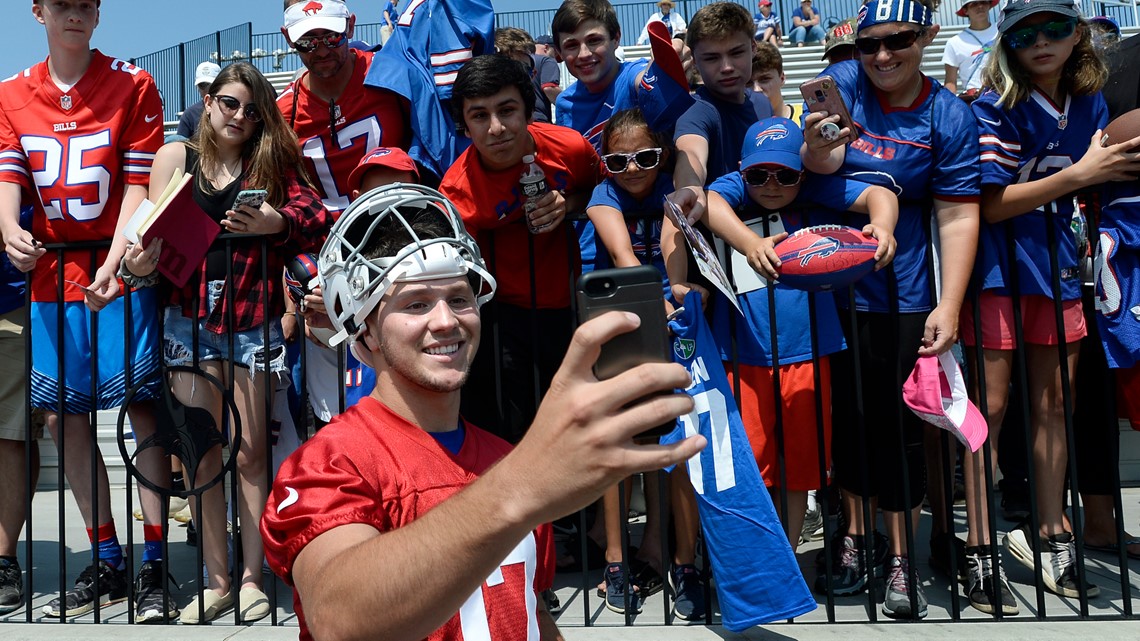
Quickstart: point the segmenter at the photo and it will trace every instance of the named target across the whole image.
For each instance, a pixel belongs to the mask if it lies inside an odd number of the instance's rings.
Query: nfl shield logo
[[[71,96],[67,95],[62,95],[60,98],[60,104],[62,109],[66,110],[70,110],[72,107],[72,100]]]

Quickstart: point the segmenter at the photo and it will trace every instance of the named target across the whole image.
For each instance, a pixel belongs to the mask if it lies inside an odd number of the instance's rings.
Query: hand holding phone
[[[847,128],[850,132],[853,139],[855,131],[854,124],[832,76],[825,75],[805,82],[799,88],[806,103],[808,111],[814,113],[825,111],[830,115],[839,115],[839,123],[825,123],[821,128],[821,135],[825,140],[832,142],[839,139],[841,130]]]
[[[661,275],[655,267],[644,265],[636,267],[596,270],[580,277],[577,284],[578,318],[581,323],[610,311],[625,311],[635,313],[641,320],[641,326],[635,331],[619,335],[604,344],[594,368],[595,374],[599,380],[609,379],[644,363],[672,363],[664,305]],[[657,437],[671,432],[675,423],[669,422],[641,433],[639,437]]]

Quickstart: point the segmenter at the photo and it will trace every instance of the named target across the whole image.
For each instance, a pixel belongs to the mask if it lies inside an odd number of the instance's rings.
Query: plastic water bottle
[[[524,156],[522,160],[525,166],[519,182],[520,188],[524,198],[524,215],[528,229],[532,233],[537,233],[545,226],[535,227],[532,222],[530,215],[536,209],[538,201],[549,192],[544,173],[540,166],[536,163],[533,155],[529,154]]]

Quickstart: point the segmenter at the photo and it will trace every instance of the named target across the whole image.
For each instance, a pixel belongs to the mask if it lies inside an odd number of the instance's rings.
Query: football
[[[285,271],[285,282],[290,296],[295,303],[299,304],[306,294],[310,293],[319,273],[316,255],[309,253],[303,253],[297,255],[287,263]]]
[[[1106,145],[1112,145],[1120,143],[1136,137],[1140,135],[1140,109],[1134,109],[1119,116],[1110,122],[1103,131],[1104,136],[1103,143]]]
[[[844,287],[853,283],[872,271],[878,243],[874,237],[865,237],[859,229],[838,225],[821,225],[801,229],[777,244],[774,249],[781,263],[779,283],[806,291],[824,291]]]

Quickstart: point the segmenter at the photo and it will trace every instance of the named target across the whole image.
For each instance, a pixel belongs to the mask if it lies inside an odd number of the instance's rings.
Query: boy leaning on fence
[[[90,48],[90,38],[99,21],[99,0],[33,1],[32,14],[46,29],[49,58],[3,82],[0,92],[0,229],[8,256],[20,271],[31,272],[32,406],[49,410],[48,425],[54,439],[63,442],[61,462],[91,540],[93,564],[80,574],[73,589],[43,608],[47,616],[71,617],[128,597],[128,575],[112,517],[106,467],[92,451],[96,446],[88,417],[91,411],[122,406],[130,389],[139,383],[128,411],[137,439],[153,434],[156,419],[147,400],[157,393],[159,357],[154,290],[135,291],[123,299],[117,275],[126,244],[121,227],[145,196],[153,155],[162,143],[162,105],[155,83],[147,72]],[[167,575],[162,558],[162,520],[166,513],[160,496],[139,486],[146,542],[134,597],[139,621],[161,620],[178,614],[171,601],[162,597]],[[139,471],[160,485],[170,482],[170,462],[154,447],[139,452]],[[31,233],[18,226],[20,198],[27,197],[35,208]],[[46,244],[83,243],[105,245],[59,252],[45,249]],[[124,355],[129,347],[131,368],[124,368]],[[92,380],[92,360],[96,361],[96,380]],[[98,326],[96,337],[88,329]]]

